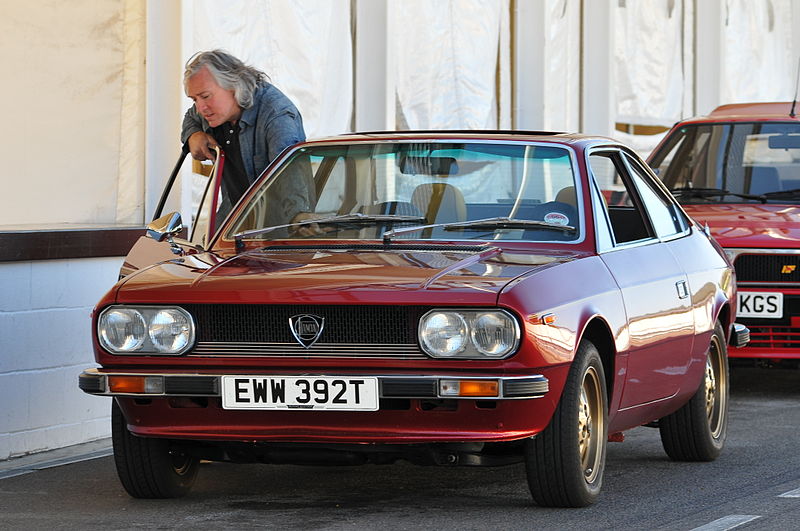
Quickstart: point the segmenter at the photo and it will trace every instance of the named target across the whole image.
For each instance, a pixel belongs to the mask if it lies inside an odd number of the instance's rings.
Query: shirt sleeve
[[[182,129],[180,138],[182,144],[186,142],[191,135],[199,131],[203,131],[201,118],[194,105],[192,105],[185,113],[182,125]]]
[[[305,135],[301,116],[293,110],[287,109],[271,119],[267,125],[267,149],[269,162],[273,160],[286,148],[297,143],[305,141]]]

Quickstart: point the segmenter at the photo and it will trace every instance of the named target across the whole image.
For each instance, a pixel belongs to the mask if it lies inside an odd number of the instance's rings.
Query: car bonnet
[[[531,253],[505,251],[498,247],[484,246],[465,250],[392,249],[386,248],[365,250],[343,249],[283,249],[275,247],[224,258],[208,254],[195,255],[168,261],[141,271],[127,278],[118,290],[117,301],[175,303],[185,302],[288,303],[310,302],[321,303],[433,303],[494,304],[500,291],[512,280],[535,270],[549,267],[574,258],[574,253]]]

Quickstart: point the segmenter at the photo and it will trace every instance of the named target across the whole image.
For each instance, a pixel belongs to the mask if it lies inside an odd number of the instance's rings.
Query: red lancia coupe
[[[720,106],[708,116],[687,120],[676,124],[648,159],[659,177],[678,199],[690,216],[709,227],[712,234],[725,250],[736,269],[738,292],[738,320],[752,331],[751,341],[745,348],[734,348],[729,352],[732,358],[752,358],[769,364],[777,360],[800,360],[800,123],[792,103],[752,103]]]
[[[734,269],[716,242],[690,219],[636,153],[609,139],[566,134],[522,132],[422,131],[346,135],[302,143],[284,152],[233,206],[219,189],[224,156],[219,156],[187,240],[178,213],[157,218],[126,260],[119,283],[98,303],[93,315],[94,349],[99,368],[87,369],[78,379],[82,391],[111,397],[114,458],[123,487],[135,498],[180,497],[192,487],[200,460],[313,464],[388,464],[400,459],[424,465],[525,465],[531,496],[543,506],[585,506],[596,500],[603,481],[607,440],[622,440],[622,431],[642,425],[658,427],[666,454],[675,460],[706,461],[716,458],[726,439],[728,400],[727,344],[745,344],[749,331],[737,323]]]

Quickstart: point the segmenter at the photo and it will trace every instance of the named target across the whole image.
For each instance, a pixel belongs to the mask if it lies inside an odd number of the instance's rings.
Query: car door
[[[167,181],[153,216],[153,222],[161,217],[164,212],[173,210],[190,212],[191,216],[184,216],[182,237],[176,237],[171,241],[157,241],[143,234],[132,247],[121,266],[119,279],[149,265],[173,258],[178,254],[196,252],[206,246],[221,225],[230,208],[221,205],[220,194],[222,172],[224,165],[224,155],[218,148],[215,160],[210,166],[193,161],[192,169],[184,167],[187,159],[188,150],[184,147],[172,172]],[[191,182],[184,185],[182,177]]]
[[[627,337],[628,341],[626,377],[620,405],[622,409],[671,397],[679,391],[690,363],[694,337],[694,325],[687,277],[674,254],[662,238],[668,230],[664,218],[666,214],[647,195],[648,186],[636,172],[632,172],[624,154],[614,147],[590,152],[588,162],[597,186],[605,200],[602,223],[610,223],[611,235],[609,244],[599,254],[621,290],[628,322]]]

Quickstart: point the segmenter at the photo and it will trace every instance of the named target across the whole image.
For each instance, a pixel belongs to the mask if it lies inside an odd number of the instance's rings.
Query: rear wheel
[[[717,323],[711,339],[707,355],[704,376],[697,391],[687,404],[674,413],[659,420],[659,428],[663,447],[669,457],[674,460],[683,461],[711,461],[717,458],[724,445],[727,432],[729,382],[729,371],[725,338],[721,324]]]
[[[582,341],[570,370],[563,394],[549,425],[540,435],[525,442],[525,458],[528,482],[531,494],[538,505],[550,507],[583,507],[594,503],[601,489],[605,463],[607,436],[607,397],[604,370],[599,354],[595,346],[587,341]]]
[[[119,478],[126,491],[134,498],[173,498],[182,496],[189,492],[196,478],[198,469],[198,459],[182,453],[171,451],[169,441],[165,439],[135,437],[128,429],[126,421],[116,401],[112,400],[112,437],[115,462]]]

